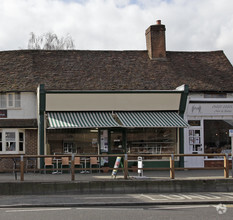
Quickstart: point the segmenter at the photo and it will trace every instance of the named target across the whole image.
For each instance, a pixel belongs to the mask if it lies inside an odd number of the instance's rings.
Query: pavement
[[[224,170],[180,170],[175,172],[175,180],[196,180],[200,179],[205,180],[224,179]],[[24,174],[24,182],[62,182],[71,180],[71,174],[64,173],[62,174],[51,174],[35,173],[32,172]],[[105,173],[93,173],[95,172],[87,174],[75,173],[75,181],[83,182],[84,181],[101,181],[124,180],[123,172],[119,172],[116,177],[117,178],[112,178],[111,172]],[[129,172],[129,180],[133,181],[146,180],[157,181],[170,180],[170,175],[169,171],[144,171],[143,176],[138,176],[138,172]],[[20,182],[20,175],[19,171],[16,175],[16,177],[14,173],[0,173],[0,182]],[[231,171],[229,179],[232,179]]]

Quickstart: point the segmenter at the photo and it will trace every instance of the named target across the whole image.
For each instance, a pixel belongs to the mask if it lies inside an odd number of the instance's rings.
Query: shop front
[[[179,153],[178,133],[179,129],[178,128],[187,126],[187,124],[176,112],[153,112],[148,112],[67,112],[48,112],[47,115],[48,120],[47,139],[47,154],[69,154],[74,153],[83,155],[88,154],[123,154],[127,153],[132,154],[161,154],[161,157],[157,158],[147,157],[143,158],[149,162],[156,161],[166,161],[168,158],[163,157],[162,154],[171,154]],[[102,166],[106,163],[113,167],[113,161],[103,157],[101,161]],[[132,162],[136,159],[129,158]]]
[[[233,103],[232,99],[226,95],[225,98],[214,98],[216,99],[205,98],[201,100],[196,98],[190,97],[189,103],[187,107],[187,120],[190,126],[189,129],[186,129],[185,139],[186,153],[196,154],[221,153],[231,153],[231,141],[229,135],[229,130],[233,128]],[[210,167],[223,166],[223,157],[215,157],[207,156],[205,157],[189,157],[185,158],[185,167]]]
[[[156,166],[168,166],[169,158],[163,156],[163,154],[179,153],[182,149],[180,129],[189,126],[178,113],[181,103],[183,91],[177,90],[172,91],[128,92],[83,92],[77,91],[71,92],[63,91],[59,92],[53,91],[46,91],[44,118],[44,129],[38,129],[44,132],[44,142],[40,137],[41,143],[44,143],[44,154],[69,154],[73,153],[81,155],[96,154],[106,155],[106,157],[102,157],[100,162],[102,166],[108,165],[112,168],[115,158],[107,157],[108,154],[134,154],[138,155],[143,154],[161,154],[161,157],[154,158],[150,157],[144,157],[145,164]],[[135,162],[137,158],[129,158],[131,165]]]

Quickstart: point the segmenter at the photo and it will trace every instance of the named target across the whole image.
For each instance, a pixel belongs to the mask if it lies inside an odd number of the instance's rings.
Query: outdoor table
[[[86,169],[87,167],[87,161],[90,161],[90,158],[88,157],[82,157],[80,158],[82,162],[83,160],[84,162],[84,168]],[[86,170],[82,170],[84,171],[79,172],[82,174],[89,174],[90,172]]]
[[[59,158],[55,158],[54,156],[53,161],[55,162],[56,166],[56,171],[52,172],[52,174],[62,174],[61,170],[59,173],[59,166],[58,166],[60,162],[61,164],[61,159]]]

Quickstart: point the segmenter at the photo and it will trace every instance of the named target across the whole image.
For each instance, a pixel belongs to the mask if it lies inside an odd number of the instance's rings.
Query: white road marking
[[[110,197],[86,197],[83,199],[130,199],[133,197],[112,197],[108,196]],[[78,197],[77,199],[79,199]]]
[[[163,207],[151,208],[153,209],[157,209],[155,210],[160,209],[187,209],[200,208],[213,207],[210,205],[204,205],[190,206],[186,206],[178,205],[180,206],[175,206]]]
[[[6,210],[5,212],[9,213],[24,212],[33,212],[48,211],[60,211],[69,210],[72,208],[45,208],[41,209],[20,209],[16,210],[18,209],[10,210]]]
[[[95,207],[79,207],[81,208],[76,208],[76,210],[104,210],[107,211],[105,210],[112,211],[114,210],[115,211],[127,210],[131,210],[135,208],[119,208],[111,207],[107,208],[99,207],[93,208]],[[142,208],[137,208],[137,210],[145,210]]]
[[[153,201],[160,200],[158,201],[163,200],[168,200],[166,199],[159,198],[157,199],[153,198],[150,196],[142,194],[141,197],[144,197],[149,199]]]
[[[175,195],[169,194],[171,195],[166,195],[160,194],[161,197],[164,197],[170,200],[184,200],[185,198],[179,195]]]

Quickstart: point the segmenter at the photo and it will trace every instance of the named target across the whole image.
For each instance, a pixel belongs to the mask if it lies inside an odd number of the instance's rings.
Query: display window
[[[98,152],[98,130],[96,129],[67,129],[69,130],[63,129],[58,129],[56,130],[48,130],[47,137],[47,142],[49,146],[49,152],[52,154],[57,153],[55,154],[62,153],[67,153],[88,154],[97,154]]]
[[[47,142],[50,148],[50,153],[66,153],[89,154],[108,153],[121,154],[126,152],[133,154],[174,154],[178,153],[177,132],[177,128],[133,128],[125,130],[117,129],[67,129],[48,130],[47,137]],[[161,156],[161,158],[155,157],[156,158],[146,157],[143,159],[166,159]],[[126,148],[124,147],[126,142]]]
[[[233,120],[204,120],[204,153],[230,153],[231,151],[231,140],[229,136],[229,130],[233,128]]]
[[[136,153],[147,154],[174,154],[178,153],[177,136],[177,129],[175,128],[137,128],[133,129],[128,129],[127,132],[127,149],[128,153],[132,153],[132,154]],[[144,159],[163,159],[162,157],[160,158],[154,158],[149,157]]]

